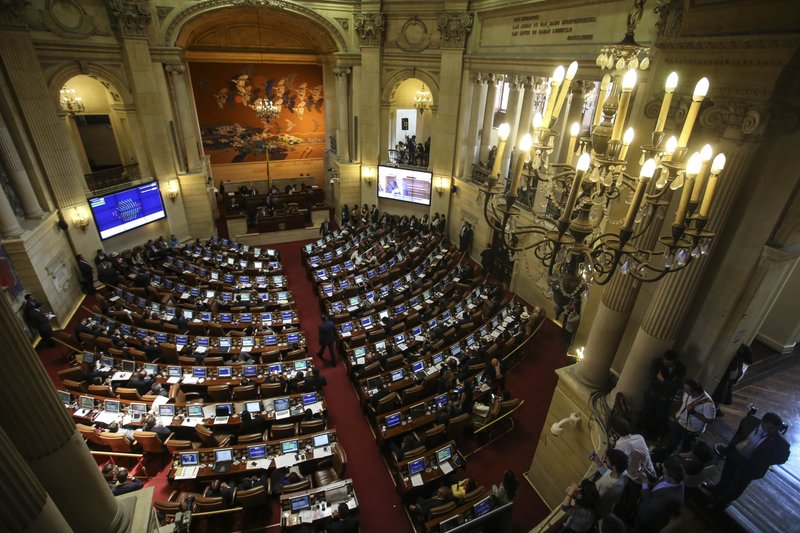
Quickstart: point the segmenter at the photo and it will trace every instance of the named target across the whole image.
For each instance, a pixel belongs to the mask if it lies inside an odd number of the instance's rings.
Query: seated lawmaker
[[[359,518],[357,514],[353,514],[346,503],[343,502],[338,505],[337,510],[333,512],[332,516],[325,522],[325,531],[328,533],[358,533],[359,529]]]
[[[112,493],[116,496],[139,490],[143,487],[142,481],[129,477],[128,468],[120,468],[117,474],[115,486],[112,489]]]

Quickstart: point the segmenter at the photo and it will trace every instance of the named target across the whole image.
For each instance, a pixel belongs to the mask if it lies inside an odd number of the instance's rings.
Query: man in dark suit
[[[41,338],[41,342],[39,346],[43,348],[50,348],[54,346],[52,339],[52,327],[50,323],[50,319],[40,308],[36,307],[29,310],[28,319],[33,328],[38,332]]]
[[[660,532],[680,511],[684,498],[684,488],[683,481],[685,474],[681,463],[677,458],[673,458],[664,463],[663,474],[662,478],[651,487],[647,483],[643,483],[641,500],[636,514],[634,532]]]
[[[709,486],[710,491],[722,505],[726,506],[738,498],[752,481],[764,477],[770,466],[785,463],[790,456],[790,445],[780,433],[784,426],[780,416],[774,413],[766,413],[761,420],[751,415],[746,416],[741,422],[736,432],[727,447],[725,463],[719,483],[715,486]]]
[[[323,237],[327,236],[330,232],[330,222],[326,219],[325,218],[320,225],[320,235]]]
[[[320,368],[314,367],[311,373],[305,377],[302,388],[304,392],[321,392],[327,384],[326,378],[320,374]]]
[[[317,353],[318,358],[323,359],[322,355],[327,347],[330,352],[330,364],[335,367],[336,365],[335,349],[336,337],[336,328],[333,321],[329,315],[325,315],[322,322],[319,327],[319,343],[320,347]]]
[[[81,287],[86,294],[94,294],[94,271],[90,263],[79,254],[76,257],[81,278]]]
[[[128,382],[128,387],[136,389],[140,395],[145,395],[150,391],[153,381],[153,379],[149,376],[145,370],[140,370],[138,373],[134,374]]]
[[[119,468],[117,475],[117,484],[112,488],[112,492],[115,496],[139,490],[143,487],[143,482],[134,478],[129,478],[127,468]]]
[[[325,531],[328,533],[357,533],[359,530],[359,517],[351,512],[347,504],[343,502],[338,505],[337,509],[325,523]]]

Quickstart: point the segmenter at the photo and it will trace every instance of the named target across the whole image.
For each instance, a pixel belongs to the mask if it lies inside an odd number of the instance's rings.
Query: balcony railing
[[[106,169],[90,173],[85,175],[87,186],[90,191],[97,191],[139,180],[141,176],[138,163],[134,164]]]

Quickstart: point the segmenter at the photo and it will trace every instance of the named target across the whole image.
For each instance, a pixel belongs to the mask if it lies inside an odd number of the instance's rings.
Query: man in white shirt
[[[632,519],[636,512],[642,485],[648,481],[648,477],[655,478],[656,473],[652,463],[648,446],[643,436],[639,434],[632,434],[632,427],[629,421],[620,417],[615,417],[610,422],[612,434],[616,435],[615,449],[623,452],[628,458],[627,478],[631,481],[626,486],[622,496],[620,517]]]
[[[627,476],[626,472],[628,465],[628,458],[626,454],[620,450],[616,449],[611,449],[602,462],[595,452],[592,453],[591,458],[595,463],[600,477],[594,482],[600,496],[599,509],[601,516],[604,516],[612,511],[623,492]]]
[[[667,447],[667,452],[672,453],[677,447],[679,452],[685,452],[689,450],[694,442],[705,429],[707,425],[714,421],[715,414],[715,406],[711,397],[697,381],[687,378],[684,382],[684,392],[679,410],[675,413],[675,420],[670,422]]]

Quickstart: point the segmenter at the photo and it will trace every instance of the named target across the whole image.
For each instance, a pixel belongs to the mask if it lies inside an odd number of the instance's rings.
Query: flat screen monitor
[[[294,362],[294,368],[295,372],[302,371],[306,371],[308,366],[308,361],[306,360],[299,360]]]
[[[159,406],[159,417],[175,417],[175,404],[163,404]]]
[[[395,414],[388,415],[386,418],[386,426],[389,428],[399,425],[401,421],[401,414],[399,413],[393,413]]]
[[[183,311],[183,315],[184,319],[188,320],[192,320],[193,318],[193,311],[184,309]]]
[[[105,356],[101,356],[100,361],[101,366],[106,367],[112,367],[114,366],[114,362],[112,357]]]
[[[95,355],[93,352],[85,351],[83,353],[83,362],[90,365],[94,364],[95,360]]]
[[[451,347],[451,354],[454,356],[456,356],[461,353],[461,349],[460,345],[456,344]]]
[[[277,336],[275,335],[267,335],[263,337],[264,344],[268,346],[273,346],[277,344]]]
[[[229,337],[220,337],[219,340],[219,347],[222,348],[230,348],[231,346],[231,338]]]
[[[193,418],[203,418],[203,404],[189,404],[185,407],[187,408],[187,413],[188,417]]]
[[[304,496],[293,498],[290,501],[291,511],[294,512],[305,510],[310,508],[310,499],[308,495],[304,495]]]
[[[123,360],[121,366],[123,372],[132,373],[136,371],[136,365],[135,361]]]
[[[372,321],[371,317],[365,317],[361,318],[361,326],[364,328],[368,328],[372,326]]]
[[[391,373],[391,378],[392,382],[398,381],[403,379],[404,378],[404,374],[403,369],[399,369],[394,371]]]
[[[156,333],[156,341],[159,343],[165,343],[169,340],[167,334],[163,333]]]
[[[435,396],[434,401],[437,407],[441,408],[442,407],[448,403],[448,393],[444,393],[439,395]]]
[[[348,322],[343,323],[341,326],[341,331],[344,333],[352,332],[353,330],[353,323],[348,321]]]
[[[245,365],[243,369],[244,375],[246,377],[254,377],[258,374],[258,370],[257,366],[253,365]]]
[[[281,317],[282,321],[286,322],[290,322],[293,320],[293,316],[294,316],[292,311],[282,311],[281,313]]]
[[[413,336],[418,336],[422,335],[422,331],[423,333],[421,326],[417,326],[412,329],[411,334]]]
[[[449,461],[452,456],[451,448],[448,446],[438,450],[436,452],[437,463],[440,464]]]
[[[254,337],[250,336],[246,336],[248,337],[242,337],[242,346],[245,347],[253,347],[254,345]]]
[[[166,217],[166,215],[157,180],[107,195],[90,198],[88,200],[101,240],[126,232]]]
[[[425,458],[423,457],[408,463],[409,473],[412,476],[421,472],[425,470]]]
[[[229,313],[221,313],[220,316],[220,321],[223,323],[230,323],[232,320],[232,315]]]
[[[261,412],[261,405],[260,401],[249,401],[245,403],[245,409],[246,411],[251,413],[252,414],[256,414],[260,412]]]
[[[215,416],[223,417],[232,415],[234,412],[231,404],[216,404],[215,407]]]
[[[303,401],[303,405],[307,405],[311,404],[316,403],[317,399],[317,394],[315,393],[308,393],[303,395],[302,400]]]
[[[215,450],[215,463],[233,462],[232,448],[230,448]]]
[[[252,314],[248,313],[242,313],[239,315],[239,319],[240,323],[248,323],[252,322]]]
[[[178,345],[186,345],[188,341],[188,337],[183,335],[177,335],[175,339],[175,344]]]
[[[366,347],[362,346],[354,348],[354,355],[356,358],[361,357],[365,357],[366,355]]]
[[[130,403],[129,406],[132,413],[138,413],[143,415],[147,413],[148,409],[147,408],[147,404],[143,403]]]
[[[195,466],[199,465],[199,452],[182,452],[180,455],[181,466]]]
[[[271,323],[273,319],[272,314],[273,313],[262,313],[261,316],[261,321],[264,323]]]
[[[424,370],[424,361],[417,361],[412,364],[412,371],[414,372],[418,372]]]
[[[266,445],[256,445],[254,446],[249,446],[247,450],[248,450],[248,458],[253,460],[257,459],[261,459],[266,457]]]
[[[283,454],[292,453],[297,452],[298,448],[298,440],[291,440],[289,441],[285,441],[281,443],[281,450]]]
[[[90,396],[81,396],[79,400],[79,405],[81,409],[90,409],[88,410],[94,409],[94,398]]]
[[[192,367],[192,376],[196,378],[205,378],[206,376],[206,368],[204,367]]]
[[[441,352],[436,354],[432,357],[432,363],[433,365],[437,365],[441,363],[444,359],[444,356]]]
[[[179,366],[169,366],[167,370],[169,378],[170,377],[181,377],[182,375],[182,368]]]
[[[146,363],[143,368],[147,373],[149,375],[154,375],[158,373],[159,369],[158,364]]]
[[[282,371],[282,366],[279,362],[274,364],[270,364],[268,367],[268,371],[271,373],[281,373]]]
[[[69,406],[71,402],[71,398],[70,393],[66,391],[62,391],[58,390],[57,392],[60,400],[65,406]]]
[[[299,333],[289,333],[287,336],[287,342],[290,344],[294,343],[298,343],[300,341],[300,337]]]
[[[196,336],[198,346],[208,347],[209,345],[209,339],[208,337],[204,337],[198,336],[197,338]]]
[[[289,398],[278,398],[273,401],[275,411],[285,411],[289,409]]]
[[[441,522],[439,525],[440,532],[444,533],[453,529],[460,525],[461,519],[461,515],[458,515]]]
[[[386,347],[386,342],[382,340],[378,341],[375,345],[375,350],[379,352],[381,352],[385,351]]]
[[[473,506],[474,508],[474,513],[475,519],[487,513],[491,508],[491,495],[481,500]]]
[[[328,432],[320,435],[315,435],[312,440],[313,442],[313,447],[316,448],[328,446],[330,443],[329,436]]]

